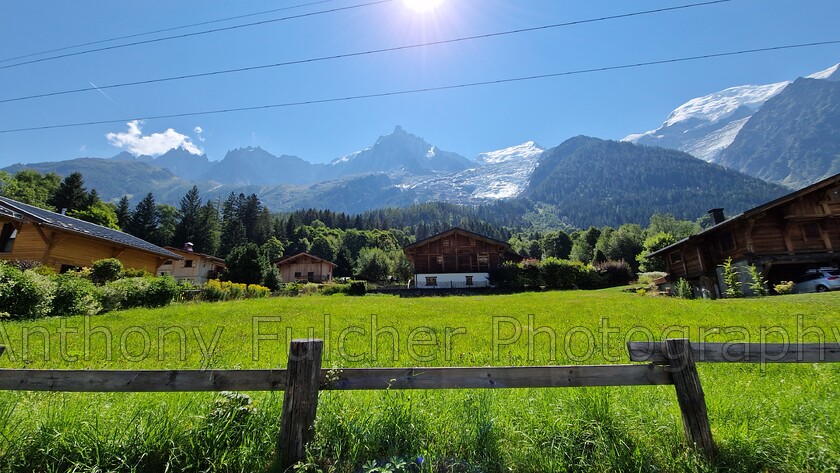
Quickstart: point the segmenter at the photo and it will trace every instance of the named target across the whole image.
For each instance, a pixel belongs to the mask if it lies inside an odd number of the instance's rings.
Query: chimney
[[[724,208],[715,208],[708,211],[712,218],[714,225],[717,225],[724,222],[726,219],[724,213]]]
[[[189,242],[186,242],[183,246],[183,250],[187,252],[193,252],[193,243]]]
[[[66,215],[66,213],[68,209],[66,208],[61,208],[60,213],[62,215]]]

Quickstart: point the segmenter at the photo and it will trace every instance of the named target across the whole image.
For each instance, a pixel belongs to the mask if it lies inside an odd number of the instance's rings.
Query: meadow
[[[325,340],[324,367],[534,365],[628,363],[625,341],[682,337],[704,341],[840,342],[840,293],[710,301],[646,297],[610,289],[491,296],[400,299],[392,296],[311,296],[214,303],[175,304],[161,309],[136,309],[89,317],[51,318],[0,324],[0,343],[9,348],[0,359],[1,368],[112,369],[285,368],[289,339],[314,336]],[[698,364],[719,453],[716,464],[709,465],[685,447],[679,411],[672,386],[599,388],[407,391],[321,392],[315,438],[299,471],[583,471],[837,471],[840,467],[840,366],[829,364],[780,365]],[[262,471],[271,464],[279,424],[282,393],[175,393],[119,394],[44,393],[0,391],[0,471]]]

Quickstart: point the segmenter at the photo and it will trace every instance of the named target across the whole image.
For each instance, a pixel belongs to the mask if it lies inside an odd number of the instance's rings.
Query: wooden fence
[[[92,392],[285,391],[277,447],[279,465],[283,470],[304,458],[306,444],[313,438],[319,390],[530,388],[662,385],[674,385],[688,445],[699,450],[709,460],[715,459],[716,449],[712,436],[703,391],[695,362],[792,363],[840,362],[840,344],[797,344],[691,343],[685,339],[670,339],[662,342],[631,342],[627,344],[631,361],[645,364],[506,367],[372,368],[354,368],[331,370],[321,368],[323,345],[322,340],[295,340],[291,342],[287,369],[263,370],[62,370],[0,369],[0,390]],[[0,355],[6,349],[0,345]]]

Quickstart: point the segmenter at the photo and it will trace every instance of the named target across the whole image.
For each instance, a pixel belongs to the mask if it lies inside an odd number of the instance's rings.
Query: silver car
[[[800,277],[794,280],[793,292],[795,293],[826,292],[834,290],[840,290],[840,269],[828,269],[812,270]]]

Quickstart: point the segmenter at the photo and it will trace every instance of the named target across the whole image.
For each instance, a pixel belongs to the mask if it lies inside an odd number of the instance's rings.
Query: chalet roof
[[[20,220],[29,220],[42,226],[80,235],[121,245],[138,250],[172,259],[183,259],[179,255],[134,236],[123,232],[29,205],[4,197],[0,197],[0,212],[18,214]]]
[[[170,246],[166,246],[165,249],[177,254],[189,254],[199,256],[210,260],[215,262],[224,264],[225,260],[221,258],[211,255],[192,251],[188,251],[174,247]]]
[[[805,195],[840,184],[840,173],[813,184],[746,211],[709,228],[695,235],[691,236],[659,250],[648,255],[650,257],[660,256],[677,248],[689,242],[701,240],[710,235],[722,229],[733,225],[737,222],[745,220],[777,207],[791,202]]]
[[[302,257],[307,257],[315,260],[321,262],[326,263],[334,267],[338,267],[335,263],[319,257],[303,252],[292,256],[284,257],[274,262],[278,265],[292,264],[298,259]]]
[[[510,249],[510,244],[506,242],[494,239],[457,227],[452,228],[409,245],[403,248],[406,250],[415,248],[436,240],[458,233],[464,235],[493,244],[500,246],[504,250]]]

